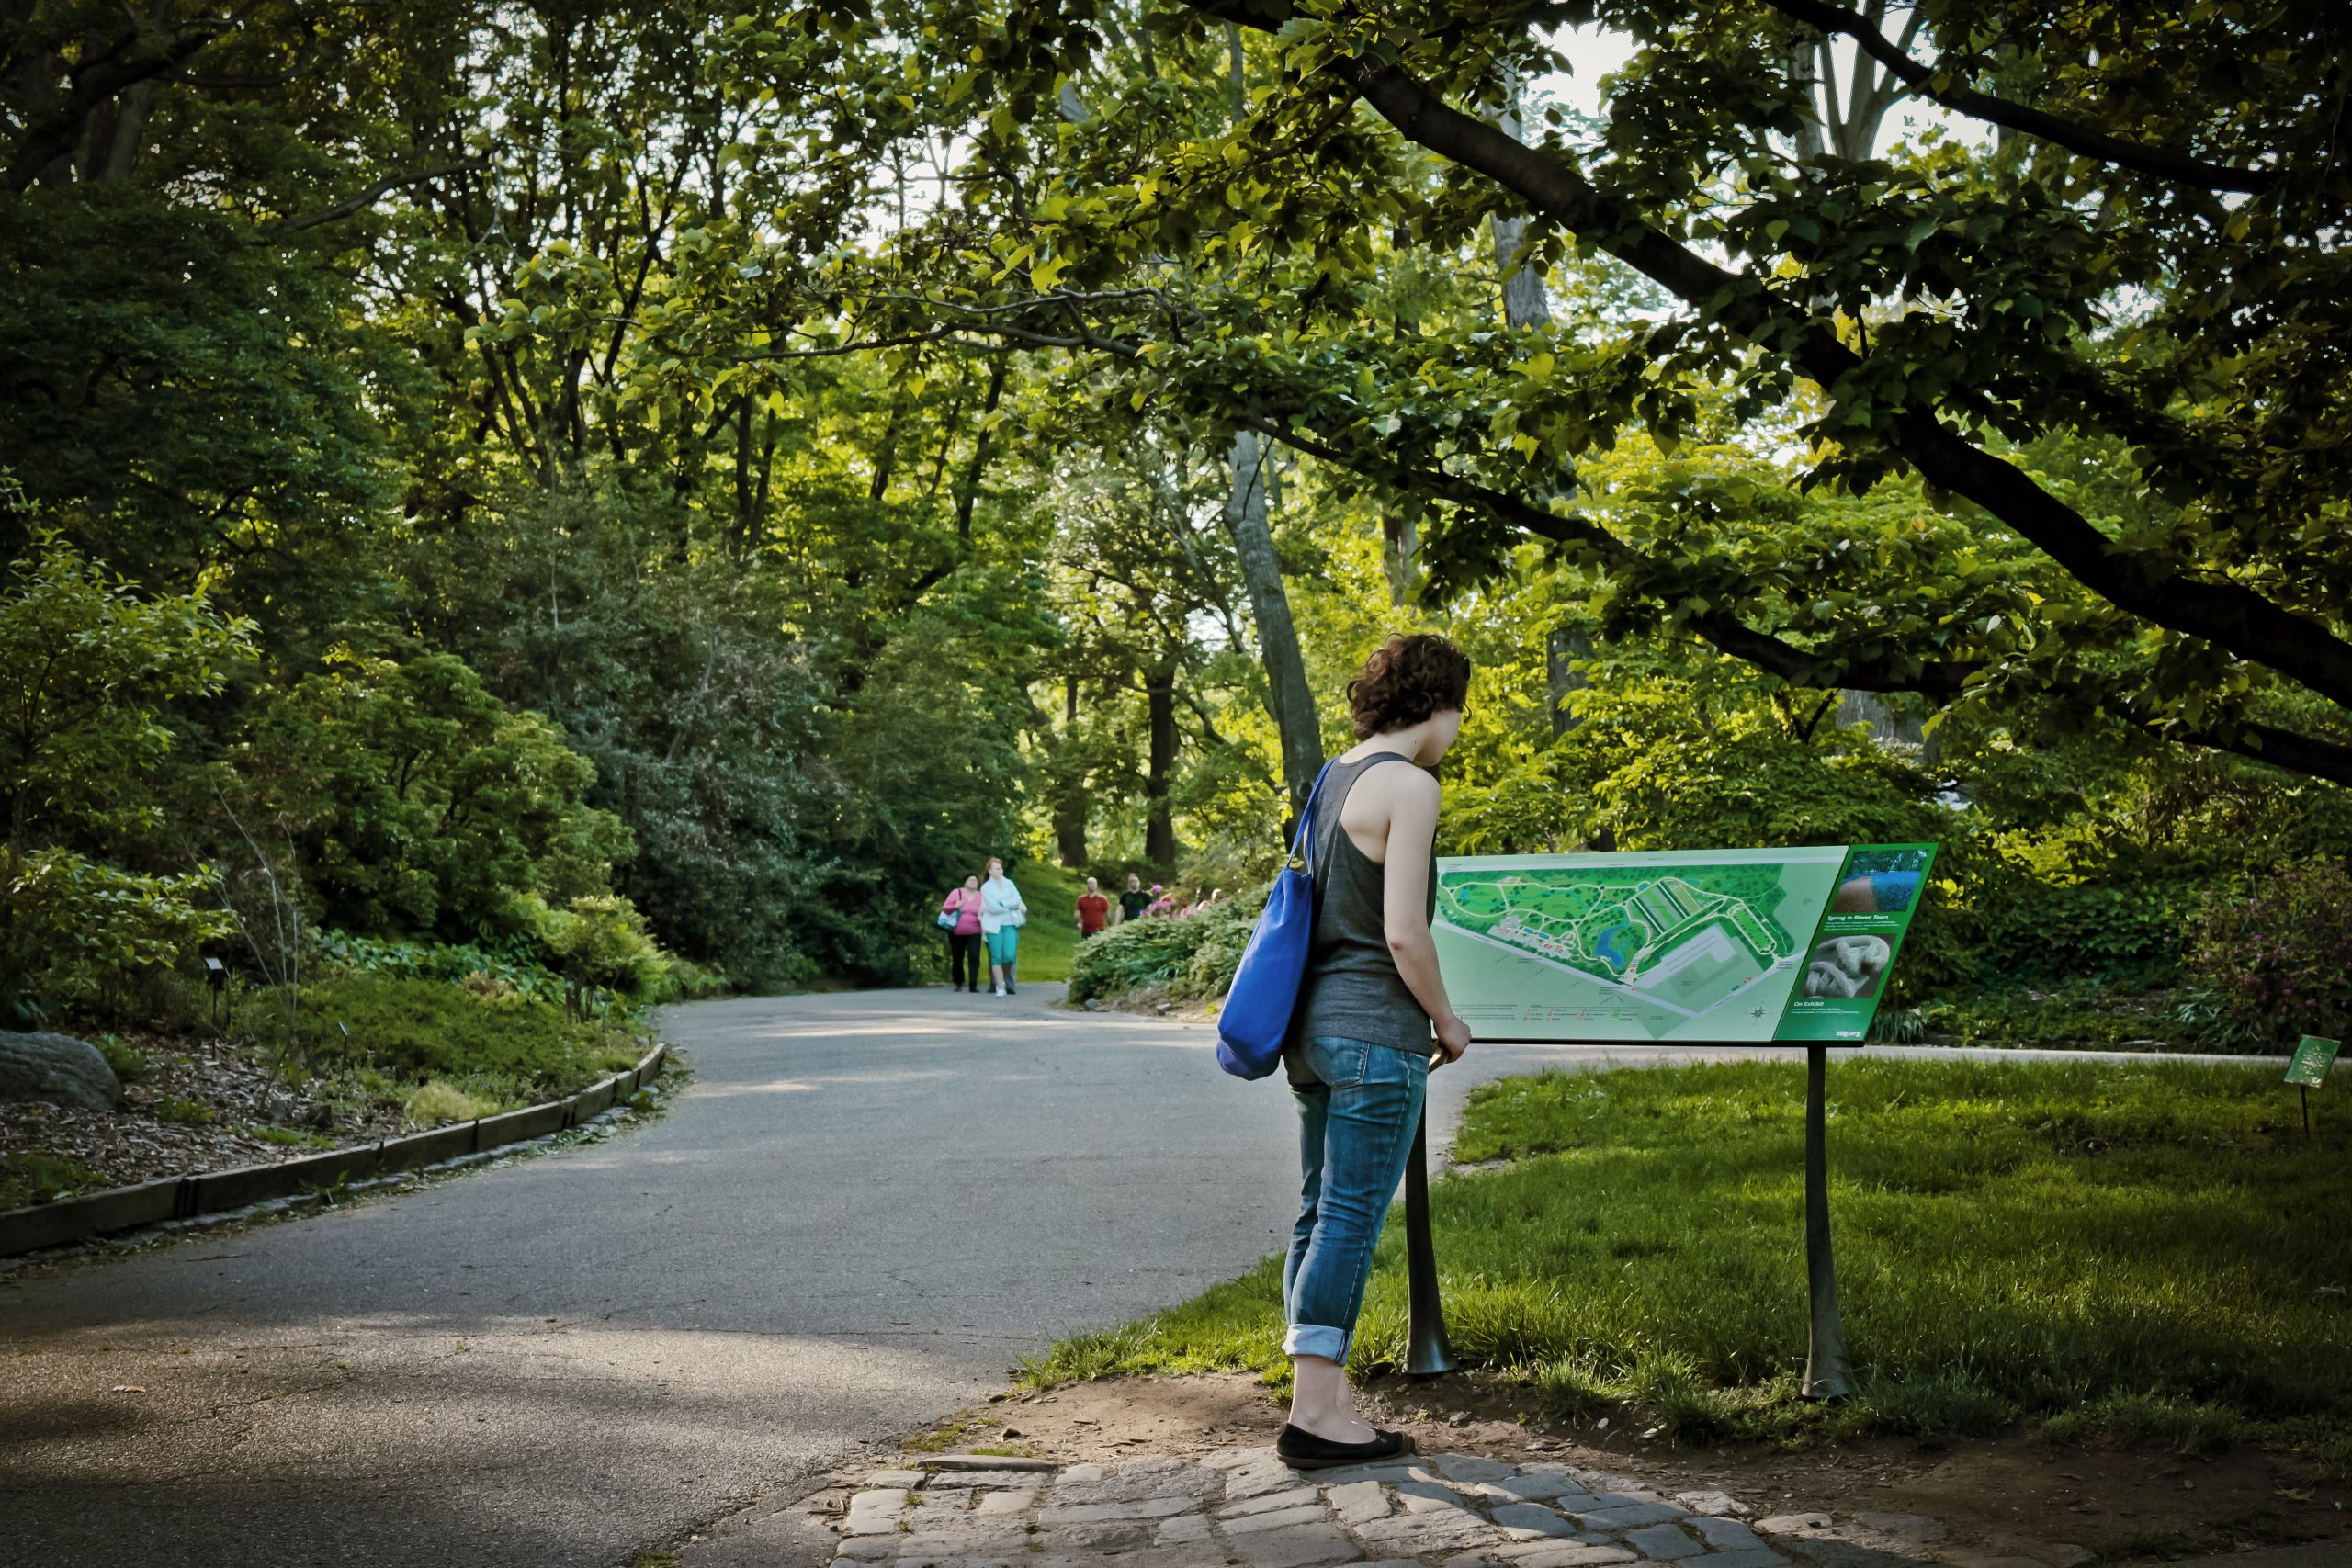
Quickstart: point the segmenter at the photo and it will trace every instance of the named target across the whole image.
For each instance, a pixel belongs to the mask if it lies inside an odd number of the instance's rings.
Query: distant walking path
[[[1049,1009],[1060,987],[1035,986],[1012,999],[928,990],[723,1001],[674,1010],[664,1034],[686,1046],[697,1077],[663,1120],[617,1137],[389,1200],[228,1235],[197,1235],[137,1258],[0,1283],[0,1564],[163,1562],[185,1568],[366,1562],[392,1568],[608,1563],[890,1441],[1001,1384],[1012,1360],[1068,1329],[1125,1321],[1238,1273],[1277,1247],[1296,1175],[1288,1096],[1215,1071],[1204,1026]],[[1434,1080],[1441,1136],[1472,1081],[1544,1065],[1687,1059],[1694,1053],[1487,1046]]]

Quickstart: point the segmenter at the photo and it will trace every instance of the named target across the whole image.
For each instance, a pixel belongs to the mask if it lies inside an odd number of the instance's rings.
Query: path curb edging
[[[246,1207],[311,1190],[360,1183],[376,1177],[418,1169],[545,1136],[586,1123],[659,1077],[670,1048],[657,1043],[633,1068],[598,1081],[573,1095],[500,1115],[287,1161],[154,1180],[0,1213],[0,1258],[76,1242],[99,1234]]]

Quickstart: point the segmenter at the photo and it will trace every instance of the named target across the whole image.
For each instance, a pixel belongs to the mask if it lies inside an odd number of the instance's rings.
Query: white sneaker
[[[993,996],[1001,997],[1007,993],[1002,986],[996,986],[993,990]]]

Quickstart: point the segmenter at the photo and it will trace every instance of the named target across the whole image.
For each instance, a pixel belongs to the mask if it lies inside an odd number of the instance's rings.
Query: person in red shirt
[[[1103,931],[1108,921],[1109,901],[1099,890],[1097,879],[1090,876],[1085,883],[1086,892],[1077,899],[1076,909],[1079,931],[1082,940]]]

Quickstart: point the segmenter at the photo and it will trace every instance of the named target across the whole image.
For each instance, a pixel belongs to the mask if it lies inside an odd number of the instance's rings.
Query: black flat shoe
[[[1279,1459],[1295,1470],[1316,1470],[1363,1464],[1396,1459],[1417,1451],[1412,1437],[1401,1432],[1377,1430],[1374,1440],[1363,1443],[1345,1443],[1328,1439],[1286,1423],[1274,1449]]]

